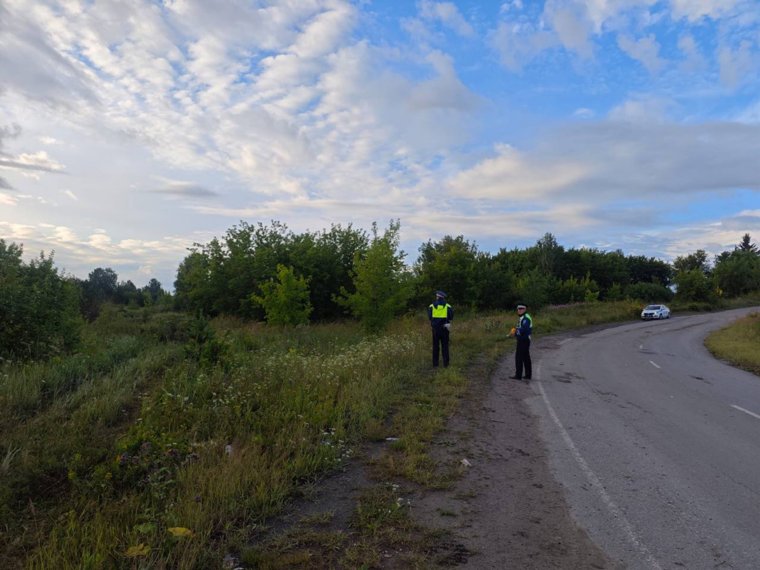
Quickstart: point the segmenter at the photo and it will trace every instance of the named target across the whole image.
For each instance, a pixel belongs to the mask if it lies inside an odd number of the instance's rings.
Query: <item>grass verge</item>
[[[386,551],[402,552],[407,567],[421,567],[442,554],[434,535],[414,525],[403,502],[406,486],[446,487],[459,473],[433,462],[428,447],[472,384],[488,382],[494,364],[514,346],[505,334],[517,318],[512,312],[458,316],[451,337],[452,367],[431,369],[429,324],[423,317],[400,319],[382,336],[366,337],[355,324],[345,323],[281,329],[224,318],[210,323],[179,315],[138,316],[114,311],[93,326],[91,351],[49,364],[7,366],[0,370],[0,398],[10,412],[0,422],[0,561],[3,568],[210,568],[241,560],[258,567],[276,567],[277,560],[291,560],[291,567],[314,567],[315,559],[357,568],[381,567]],[[366,442],[393,440],[383,454],[370,460],[374,483],[358,497],[348,532],[328,531],[316,520],[252,548],[259,531],[303,487],[341,465]],[[642,306],[632,301],[547,308],[533,314],[537,335],[608,322],[637,319]]]
[[[735,322],[730,325],[712,333],[705,339],[705,345],[713,355],[734,365],[755,374],[760,375],[760,312],[750,315]]]

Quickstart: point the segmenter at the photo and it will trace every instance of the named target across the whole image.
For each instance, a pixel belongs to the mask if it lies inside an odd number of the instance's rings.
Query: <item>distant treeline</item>
[[[475,310],[507,309],[522,301],[533,308],[548,305],[633,298],[646,302],[667,302],[676,294],[679,301],[712,302],[721,297],[734,297],[760,291],[760,253],[747,233],[732,250],[723,252],[710,263],[704,249],[678,258],[671,264],[652,257],[628,255],[619,250],[609,252],[591,248],[563,248],[550,232],[526,249],[502,248],[496,253],[480,252],[475,244],[461,236],[430,240],[419,246],[417,259],[410,265],[399,247],[399,221],[393,221],[381,232],[374,224],[370,232],[349,226],[333,225],[329,230],[297,233],[275,220],[268,225],[243,222],[206,244],[195,244],[177,270],[174,296],[166,292],[155,278],[140,290],[130,281],[120,282],[113,269],[95,268],[85,280],[59,274],[50,256],[23,263],[21,246],[0,241],[0,358],[40,358],[76,347],[82,321],[95,319],[104,302],[131,306],[157,305],[207,316],[230,315],[277,324],[296,324],[356,317],[370,330],[381,329],[392,317],[427,306],[434,290],[443,289],[454,306]]]

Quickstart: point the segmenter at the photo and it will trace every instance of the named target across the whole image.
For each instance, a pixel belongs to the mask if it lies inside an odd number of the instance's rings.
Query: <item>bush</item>
[[[0,238],[0,327],[0,358],[25,360],[45,358],[74,349],[80,343],[82,322],[78,307],[78,292],[73,282],[62,277],[53,265],[53,258],[42,254],[27,265],[21,261],[22,248],[14,244],[6,245],[5,241]]]
[[[680,301],[692,301],[710,303],[714,301],[716,296],[710,280],[701,269],[691,269],[679,272],[676,276],[675,281],[677,288],[677,292],[675,298]]]
[[[637,299],[649,303],[670,301],[674,295],[671,289],[658,283],[652,283],[640,282],[628,286],[625,290],[626,296],[631,299]]]
[[[166,343],[171,342],[186,342],[190,339],[193,317],[185,313],[167,312],[169,313],[157,313],[150,316],[147,323],[143,325],[142,329],[144,333],[160,342]]]
[[[296,277],[293,267],[288,267],[277,264],[277,281],[271,280],[260,285],[262,295],[251,295],[254,303],[264,308],[267,322],[274,325],[292,325],[307,324],[312,310],[309,294],[308,280],[303,277]]]

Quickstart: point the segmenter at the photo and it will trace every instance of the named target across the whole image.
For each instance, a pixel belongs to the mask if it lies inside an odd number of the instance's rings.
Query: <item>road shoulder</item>
[[[440,464],[456,465],[463,472],[461,477],[447,490],[422,490],[412,501],[413,517],[422,526],[447,530],[454,542],[461,544],[468,553],[452,565],[476,568],[571,569],[580,568],[610,569],[616,567],[572,519],[562,488],[551,473],[546,448],[539,431],[539,420],[530,410],[527,400],[536,396],[527,384],[507,378],[513,373],[513,357],[510,353],[504,356],[490,379],[473,379],[470,392],[457,413],[449,420],[446,430],[437,437],[431,453]],[[535,342],[535,352],[540,351],[543,341]]]

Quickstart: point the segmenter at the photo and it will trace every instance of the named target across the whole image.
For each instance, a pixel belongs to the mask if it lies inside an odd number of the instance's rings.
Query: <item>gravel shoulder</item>
[[[463,471],[462,476],[450,489],[440,491],[422,490],[412,500],[412,512],[417,523],[429,528],[446,529],[462,554],[439,565],[475,568],[568,569],[586,568],[609,569],[618,568],[588,537],[572,518],[561,486],[552,475],[545,445],[540,436],[539,419],[531,412],[527,400],[536,396],[530,386],[508,378],[513,372],[513,352],[508,352],[489,379],[476,379],[458,411],[449,421],[446,429],[436,440],[432,453],[442,464],[457,465]],[[542,347],[556,342],[556,337],[535,340],[532,352],[535,360]]]

